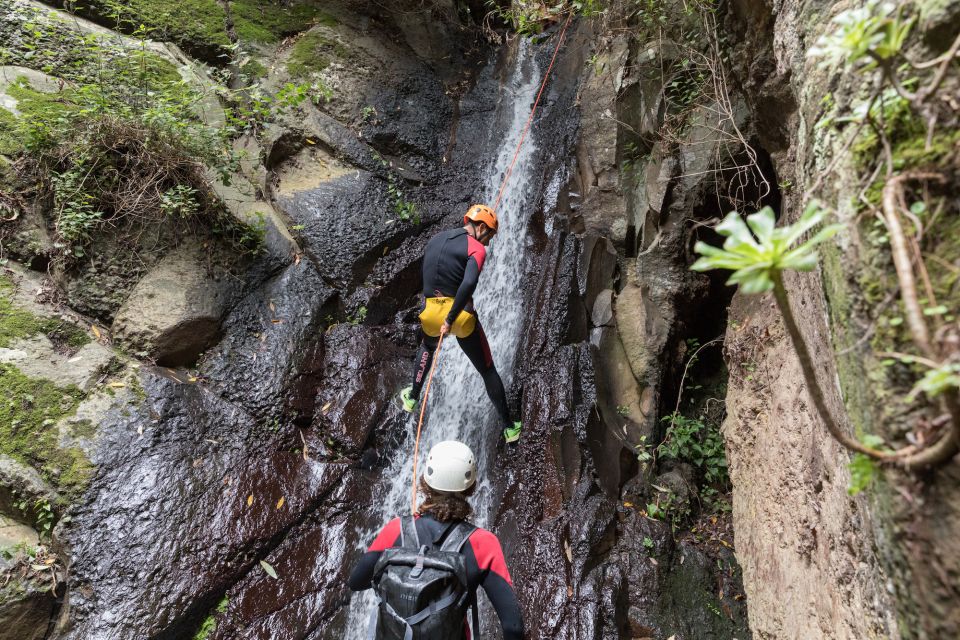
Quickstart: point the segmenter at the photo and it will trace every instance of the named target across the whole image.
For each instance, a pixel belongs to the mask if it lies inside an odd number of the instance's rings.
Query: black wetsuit
[[[423,266],[423,297],[452,297],[455,301],[446,319],[452,323],[463,310],[476,314],[472,301],[472,295],[477,285],[486,255],[486,248],[463,228],[440,232],[430,240],[425,250]],[[511,418],[502,381],[494,365],[492,354],[481,324],[477,316],[476,328],[468,337],[457,339],[460,346],[482,377],[487,394],[494,405],[503,427],[511,426]],[[423,334],[415,362],[412,398],[419,398],[422,386],[425,382],[439,338]]]
[[[468,544],[464,545],[463,552],[467,574],[467,580],[472,593],[482,586],[500,619],[504,640],[522,640],[524,631],[519,606],[498,538],[491,532],[478,528],[471,534]],[[351,590],[358,591],[371,588],[374,568],[382,552],[386,549],[397,545],[400,541],[400,519],[394,519],[384,527],[351,572],[348,583]],[[442,534],[447,525],[436,520],[427,513],[416,520],[418,536],[421,540],[435,540]]]

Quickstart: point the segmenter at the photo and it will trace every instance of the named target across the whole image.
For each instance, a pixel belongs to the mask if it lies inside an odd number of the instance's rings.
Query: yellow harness
[[[454,303],[454,297],[431,297],[426,299],[425,309],[419,315],[424,333],[431,337],[438,337],[441,329]],[[466,338],[472,334],[476,326],[476,315],[462,310],[451,326],[451,333],[458,338]]]

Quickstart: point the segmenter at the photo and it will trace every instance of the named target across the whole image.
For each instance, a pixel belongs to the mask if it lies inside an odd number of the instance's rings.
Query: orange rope
[[[564,39],[565,33],[570,23],[574,13],[571,11],[566,20],[560,33],[556,48],[544,76],[534,104],[532,108],[519,141],[516,148],[513,158],[503,179],[493,206],[493,210],[496,211],[500,202],[524,141],[532,122],[559,51]]]
[[[521,149],[532,122],[564,38],[567,29],[573,16],[573,11],[568,16],[560,33],[556,47],[540,86],[536,99],[526,122],[511,162],[500,186],[498,194],[493,207],[495,211],[501,200],[509,178],[516,163]],[[444,336],[442,334],[435,351],[433,361],[424,390],[421,402],[421,409],[417,428],[413,458],[413,471],[411,495],[411,514],[416,512],[418,453],[422,427],[430,387],[439,359],[440,350]]]
[[[432,364],[424,390],[421,402],[421,409],[417,429],[413,459],[413,473],[411,503],[411,513],[416,513],[417,479],[418,453],[422,426],[429,392],[433,376],[438,364],[440,351],[444,335],[441,333],[434,355]]]

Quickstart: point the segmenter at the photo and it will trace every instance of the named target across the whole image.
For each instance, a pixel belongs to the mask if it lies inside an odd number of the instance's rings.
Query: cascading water
[[[533,195],[529,177],[536,165],[532,160],[539,150],[531,133],[527,135],[497,211],[500,229],[490,247],[474,300],[499,372],[508,388],[522,323],[522,297],[517,290],[525,256],[526,231]],[[467,443],[477,455],[479,476],[477,493],[471,500],[475,510],[474,523],[484,527],[492,508],[488,458],[498,439],[501,427],[478,374],[452,338],[443,344],[429,398],[420,446],[420,469],[431,446],[440,441],[454,439]],[[477,194],[477,201],[492,202],[514,154],[542,77],[536,63],[533,46],[522,40],[501,94],[496,121],[504,123],[506,130],[496,159],[488,169],[483,194]],[[377,514],[373,519],[378,526],[399,514],[408,513],[410,506],[412,459],[404,452],[412,452],[417,415],[410,419],[411,430],[390,468],[383,473],[383,480],[373,500]],[[369,614],[374,601],[370,591],[354,597],[349,617],[347,639],[365,639]],[[376,531],[370,530],[359,537],[367,543]]]

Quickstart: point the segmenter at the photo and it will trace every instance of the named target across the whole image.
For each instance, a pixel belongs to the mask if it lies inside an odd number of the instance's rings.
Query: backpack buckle
[[[420,547],[415,566],[409,575],[410,579],[417,579],[421,577],[424,569],[425,554],[428,548],[426,544]]]

